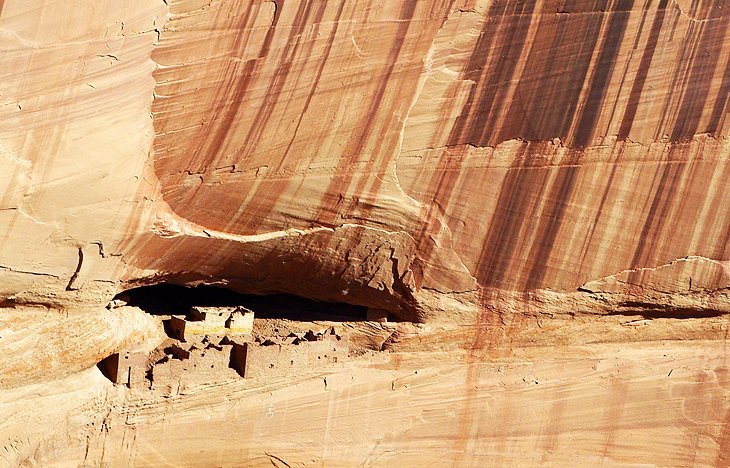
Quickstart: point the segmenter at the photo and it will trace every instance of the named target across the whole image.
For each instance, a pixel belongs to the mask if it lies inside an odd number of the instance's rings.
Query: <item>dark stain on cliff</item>
[[[304,41],[304,31],[308,24],[314,24],[318,28],[324,16],[327,4],[326,2],[301,1],[298,6],[292,26],[273,75],[269,80],[263,102],[259,107],[249,127],[248,133],[243,140],[245,147],[236,154],[237,162],[242,162],[249,158],[258,146],[262,135],[274,113],[275,106],[280,103],[283,91],[288,82],[289,74],[293,71],[301,74],[302,68],[296,66],[295,59],[307,60],[311,55],[312,47],[304,47],[307,56],[297,57],[300,46]],[[317,8],[313,10],[315,3]]]
[[[488,18],[467,64],[464,77],[475,82],[469,95],[465,110],[457,120],[449,138],[450,142],[465,142],[471,139],[481,141],[489,128],[490,113],[495,113],[497,109],[492,107],[495,102],[502,104],[506,99],[499,99],[504,90],[500,90],[498,85],[492,83],[511,79],[525,43],[528,30],[535,6],[534,2],[519,3],[509,0],[493,2],[488,13]],[[436,247],[429,232],[439,225],[437,220],[442,207],[446,207],[455,187],[458,176],[451,167],[459,168],[459,164],[453,165],[464,157],[464,149],[456,149],[444,151],[428,184],[427,193],[433,194],[432,202],[423,214],[423,223],[417,236],[420,262],[428,263]],[[497,60],[496,64],[489,64],[495,48],[504,60]],[[502,37],[498,34],[505,29],[506,33]]]
[[[530,267],[524,287],[528,290],[535,289],[542,287],[544,278],[548,268],[550,255],[569,207],[574,185],[578,177],[580,167],[576,165],[572,166],[568,166],[559,168],[547,199],[548,205],[541,215],[538,225],[536,238],[528,255],[528,263]]]
[[[313,15],[311,9],[312,2],[301,2],[297,11],[292,29],[289,35],[280,60],[273,77],[269,82],[263,103],[256,113],[247,135],[243,140],[245,145],[236,156],[236,163],[245,162],[258,148],[263,133],[275,113],[275,108],[280,102],[285,85],[298,82],[303,68],[296,65],[295,60],[307,60],[312,56],[313,47],[304,47],[305,57],[300,57],[298,51],[301,37],[308,25],[312,25],[314,29],[311,35],[317,35],[326,11],[327,3],[322,1]],[[266,180],[253,198],[256,202],[252,203],[247,210],[247,214],[256,213],[256,217],[249,216],[248,221],[241,227],[245,230],[255,230],[255,226],[270,213],[286,189],[288,183],[286,179],[279,177],[272,180]],[[319,84],[324,68],[328,61],[338,28],[339,22],[344,6],[343,1],[336,15],[333,30],[329,35],[323,56],[318,59],[318,70],[310,88],[302,109],[299,114],[299,120],[286,150],[278,162],[272,161],[276,168],[269,173],[275,176],[284,163],[290,149],[296,138],[298,130]],[[297,80],[289,80],[289,74],[293,71],[297,74]],[[233,224],[238,224],[238,218],[233,220]]]
[[[515,254],[519,249],[521,241],[528,238],[538,201],[543,196],[548,183],[551,169],[546,167],[529,167],[530,154],[538,153],[542,143],[524,143],[517,153],[515,159],[516,163],[507,171],[501,186],[498,199],[478,261],[475,275],[480,285],[492,287],[504,286],[505,277]],[[520,162],[524,158],[525,162]]]
[[[568,146],[585,146],[591,143],[610,78],[626,29],[633,0],[624,0],[611,3],[611,15],[545,15],[541,17],[533,47],[526,60],[525,73],[536,73],[538,78],[521,80],[517,85],[513,102],[507,113],[500,116],[501,97],[510,81],[518,78],[516,68],[522,52],[532,11],[524,4],[518,3],[493,5],[490,15],[501,12],[509,25],[507,36],[494,38],[500,29],[500,20],[487,24],[467,68],[466,75],[476,82],[465,108],[451,136],[452,143],[465,142],[481,145],[497,144],[508,139],[546,140],[558,136],[566,140]],[[489,287],[519,286],[508,282],[505,276],[511,265],[524,249],[530,249],[521,261],[528,265],[518,282],[520,287],[535,289],[541,286],[548,269],[550,255],[569,208],[573,190],[579,174],[580,152],[571,152],[564,166],[559,168],[540,167],[540,144],[525,143],[514,159],[514,163],[505,176],[478,262],[475,276],[481,285]],[[588,73],[595,48],[601,45],[593,72],[589,78]],[[525,223],[536,217],[540,199],[546,199],[545,207],[540,208],[538,223]],[[599,11],[609,7],[608,2],[593,2],[592,8]],[[555,63],[561,63],[564,57],[568,60],[565,69],[553,70]],[[586,99],[579,105],[577,97],[587,85]],[[491,55],[497,63],[487,71]],[[445,182],[438,179],[436,185],[440,192]],[[535,239],[531,245],[523,245],[526,238]],[[538,44],[548,44],[547,49],[541,49]],[[566,57],[556,56],[561,49]]]
[[[654,18],[647,42],[643,51],[636,77],[634,79],[631,90],[629,94],[628,103],[621,124],[618,134],[618,138],[625,141],[628,137],[635,118],[640,100],[655,53],[666,12],[668,0],[661,0]]]
[[[730,111],[728,108],[728,104],[730,95],[730,60],[728,60],[720,87],[717,99],[715,101],[713,108],[707,127],[707,131],[717,137],[719,137],[724,121],[725,117]]]
[[[540,11],[533,11],[535,2],[504,1],[493,3],[481,35],[465,70],[464,78],[475,82],[450,138],[449,145],[471,144],[479,146],[493,146],[510,139],[539,140],[561,139],[566,146],[579,148],[591,145],[596,137],[606,136],[608,129],[597,128],[609,87],[635,4],[633,0],[597,0],[590,2],[547,2]],[[663,109],[652,117],[657,138],[666,133],[670,141],[683,141],[699,133],[717,134],[726,108],[730,89],[730,67],[725,74],[717,96],[712,95],[711,79],[717,65],[724,62],[721,52],[730,19],[725,2],[715,0],[711,2],[693,2],[687,15],[699,21],[689,21],[684,48],[671,75],[672,81]],[[634,48],[638,47],[647,10],[654,11],[651,28],[645,41],[618,133],[619,140],[627,139],[637,114],[668,14],[674,15],[675,22],[682,16],[680,10],[666,0],[645,2],[641,24],[635,33]],[[526,43],[528,31],[535,29],[535,36],[528,50]],[[708,120],[701,119],[709,107],[713,110]],[[666,32],[673,34],[676,23]],[[515,89],[510,99],[510,89]]]
[[[257,59],[246,61],[241,70],[237,62],[229,61],[222,82],[220,97],[215,99],[216,107],[216,114],[210,122],[218,122],[212,137],[201,135],[201,146],[198,151],[194,153],[194,157],[199,156],[213,161],[221,152],[227,135],[234,120],[238,115],[239,111],[252,80],[260,67],[263,58],[268,55],[285,2],[281,0],[275,11],[274,17],[260,48]],[[237,26],[238,31],[245,31],[255,19],[254,8],[252,7],[247,9]],[[238,34],[230,50],[232,56],[243,53],[243,50],[247,44],[247,34]],[[203,147],[205,140],[210,142],[207,148]]]
[[[672,141],[687,139],[704,129],[700,129],[700,120],[706,107],[713,75],[722,51],[723,41],[727,28],[729,17],[720,20],[704,22],[699,25],[693,23],[691,27],[700,29],[699,37],[690,59],[691,63],[689,73],[686,81],[682,81],[682,90],[686,90],[682,98],[682,102],[677,114],[677,118],[671,133]]]
[[[652,187],[656,186],[641,232],[637,240],[637,244],[631,264],[632,268],[638,268],[651,263],[650,259],[651,253],[655,251],[659,235],[663,230],[673,205],[671,201],[675,196],[675,192],[686,168],[687,164],[664,164],[660,166],[657,183],[656,177],[652,183]],[[638,282],[637,273],[631,273],[628,282]]]
[[[399,58],[414,16],[417,5],[416,0],[409,0],[404,2],[399,13],[399,21],[392,47],[389,52],[384,73],[378,79],[378,83],[373,94],[369,98],[367,109],[362,115],[360,123],[352,133],[347,143],[346,148],[335,169],[333,178],[326,189],[322,207],[316,217],[319,223],[332,226],[336,224],[336,216],[342,209],[338,206],[339,196],[345,193],[352,182],[354,175],[351,166],[359,161],[362,156],[363,150],[370,139],[374,138],[373,131],[376,121],[373,116],[378,115],[389,85],[392,85],[390,78],[399,62]]]
[[[535,17],[535,2],[498,2],[491,7],[484,28],[466,68],[464,78],[475,82],[461,116],[457,120],[450,139],[450,145],[470,143],[478,146],[495,145],[510,139],[545,140],[560,138],[570,147],[582,147],[591,143],[603,102],[633,6],[633,0],[597,0],[574,6],[563,4],[549,4]],[[523,58],[530,26],[538,20],[535,36],[527,56]],[[510,88],[517,81],[509,109],[503,109]],[[592,75],[588,76],[595,50],[601,44]],[[605,14],[563,14],[577,12],[592,12]],[[582,91],[587,88],[586,98],[579,102]]]
[[[483,29],[466,67],[464,78],[475,82],[472,88],[462,115],[457,119],[450,144],[467,143],[484,146],[490,143],[494,121],[500,113],[502,105],[507,101],[506,95],[510,81],[519,77],[515,76],[515,71],[525,45],[536,2],[514,2],[495,3],[490,9]]]
[[[591,144],[603,101],[608,88],[610,77],[618,57],[618,53],[624,37],[629,17],[626,11],[630,10],[633,4],[633,0],[619,0],[617,4],[619,12],[615,11],[609,16],[606,35],[601,48],[593,77],[589,85],[588,96],[579,115],[575,132],[569,140],[569,145],[583,147]]]

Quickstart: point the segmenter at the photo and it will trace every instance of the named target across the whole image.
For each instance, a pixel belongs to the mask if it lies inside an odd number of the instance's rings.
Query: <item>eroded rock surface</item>
[[[379,352],[409,353],[451,384],[419,376],[408,397],[418,399],[422,424],[461,427],[457,432],[431,433],[432,445],[422,446],[415,420],[389,432],[371,431],[360,447],[344,454],[331,432],[318,443],[303,439],[291,447],[286,426],[276,426],[283,445],[269,455],[256,452],[256,442],[268,429],[251,428],[245,458],[285,464],[281,450],[295,450],[303,462],[379,463],[438,449],[454,464],[471,460],[515,462],[526,449],[537,454],[526,462],[567,464],[568,434],[586,443],[583,461],[648,462],[639,455],[641,442],[662,441],[677,427],[693,442],[656,450],[668,457],[649,460],[661,464],[728,464],[729,442],[727,413],[726,342],[730,293],[730,3],[723,0],[411,0],[375,2],[368,0],[108,0],[104,1],[0,0],[0,350],[1,401],[34,400],[59,412],[36,417],[38,426],[66,417],[66,435],[51,436],[11,419],[0,430],[9,435],[2,461],[49,460],[57,448],[60,461],[121,464],[179,463],[177,444],[160,453],[150,430],[184,413],[196,422],[204,402],[182,396],[166,410],[145,396],[131,403],[129,394],[103,380],[94,365],[118,350],[152,350],[164,339],[159,324],[138,308],[103,308],[122,290],[159,283],[215,284],[250,294],[287,293],[313,299],[362,306],[430,327],[387,332],[378,324],[352,326],[353,339],[377,350],[361,367],[386,359]],[[565,365],[538,367],[555,378],[554,397],[541,397],[553,416],[534,419],[509,409],[533,398],[533,390],[502,400],[493,366],[478,359],[496,355],[519,367],[531,359],[517,350],[529,347],[565,357]],[[647,398],[652,391],[670,408],[634,446],[617,440],[647,413],[624,410],[625,398]],[[379,398],[381,386],[347,383],[339,397],[330,397],[327,421],[340,411],[332,406],[355,398],[359,424],[372,425],[362,399]],[[663,372],[662,345],[683,355],[685,372],[671,382],[647,375],[649,361]],[[514,431],[490,432],[491,446],[480,446],[485,428],[475,418],[472,405],[492,407],[483,417],[514,423]],[[593,431],[579,434],[554,420],[590,420],[597,410],[585,398],[607,400]],[[584,355],[600,360],[618,359],[628,374],[583,372]],[[462,409],[428,407],[454,383],[465,395]],[[308,378],[298,404],[308,408],[323,401]],[[235,384],[213,398],[259,401]],[[626,343],[628,352],[590,348],[597,343]],[[308,412],[316,434],[325,415]],[[353,369],[350,382],[369,379],[367,372]],[[228,409],[221,409],[220,427],[230,424]],[[372,382],[393,380],[392,368]],[[700,397],[711,385],[715,400]],[[87,441],[82,451],[68,440]],[[126,429],[109,432],[111,421]]]
[[[410,319],[441,313],[430,292],[458,295],[465,305],[479,305],[480,290],[576,292],[581,285],[628,270],[655,268],[689,256],[722,263],[728,259],[728,94],[730,90],[727,5],[723,1],[593,2],[403,2],[381,5],[368,2],[156,2],[140,0],[95,8],[68,22],[55,5],[4,2],[2,17],[4,51],[2,152],[6,166],[2,212],[5,222],[2,262],[3,296],[29,302],[97,304],[131,283],[225,281],[230,287],[251,292],[285,292],[388,309]]]

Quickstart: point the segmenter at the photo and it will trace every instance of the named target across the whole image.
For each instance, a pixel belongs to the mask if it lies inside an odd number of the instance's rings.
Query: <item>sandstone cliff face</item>
[[[5,163],[3,295],[42,299],[102,301],[121,287],[120,281],[228,281],[233,287],[259,292],[285,291],[313,297],[384,307],[411,316],[439,310],[423,292],[468,293],[486,287],[514,291],[552,290],[573,292],[584,283],[628,270],[659,267],[691,255],[722,263],[728,258],[727,174],[728,94],[727,5],[723,2],[508,2],[406,2],[378,5],[355,2],[173,2],[169,5],[139,1],[112,8],[100,6],[69,23],[51,7],[4,4],[3,152]],[[703,287],[704,292],[722,288],[725,274]]]
[[[281,239],[258,246],[232,239],[196,267],[212,277],[230,276],[263,286],[338,300],[326,290],[353,289],[345,300],[407,302],[413,294],[418,306],[430,307],[418,294],[425,288],[445,293],[474,291],[481,287],[521,291],[548,289],[572,292],[588,281],[628,270],[659,267],[690,255],[723,262],[728,258],[727,174],[726,115],[729,93],[726,4],[658,2],[643,6],[627,2],[500,2],[458,5],[453,2],[403,2],[387,6],[325,2],[270,3],[202,8],[191,4],[171,9],[171,17],[152,58],[161,64],[152,111],[156,131],[154,165],[164,199],[176,215],[205,228],[246,237],[298,228],[296,244]],[[137,261],[157,271],[172,271],[185,260],[170,243],[161,259],[157,245],[142,250]],[[281,243],[310,271],[308,287],[278,284],[282,273],[297,277],[298,263],[281,249]],[[204,34],[209,48],[190,49],[188,34]],[[195,251],[210,243],[186,238],[175,240]],[[271,271],[271,257],[286,261],[262,281],[262,271]],[[245,259],[231,270],[230,249]],[[704,289],[721,289],[723,280]]]
[[[730,3],[723,0],[434,0],[430,1],[310,0],[241,1],[179,0],[57,1],[0,0],[0,296],[3,348],[16,347],[0,361],[5,389],[83,371],[119,347],[154,348],[161,332],[145,316],[101,309],[120,291],[148,283],[215,284],[254,294],[282,293],[385,310],[406,320],[474,327],[475,335],[458,341],[468,363],[474,350],[494,343],[527,345],[523,333],[543,334],[541,317],[596,316],[599,321],[615,314],[659,319],[653,331],[607,334],[605,341],[707,339],[712,371],[723,366],[730,296]],[[570,338],[548,336],[539,345],[584,345],[582,324]],[[728,450],[729,436],[712,420],[713,443]],[[478,439],[477,423],[468,422],[458,440]],[[717,376],[718,395],[726,395],[728,382]],[[556,441],[544,441],[541,450],[558,450]],[[473,454],[476,446],[466,441],[460,451]],[[359,451],[345,462],[364,461]],[[36,364],[51,360],[42,372]],[[80,392],[78,381],[67,386]]]
[[[728,94],[730,90],[727,5],[723,1],[593,2],[372,2],[138,2],[99,6],[67,22],[59,5],[5,3],[3,10],[3,116],[4,194],[3,295],[30,301],[101,303],[129,283],[224,281],[234,288],[255,292],[285,291],[311,297],[382,307],[411,318],[441,313],[438,296],[450,294],[469,306],[480,303],[480,290],[576,292],[583,284],[626,271],[661,267],[692,255],[728,267]],[[728,275],[721,273],[701,287],[708,294],[723,288]],[[677,279],[676,293],[693,294],[687,278]],[[614,293],[633,295],[629,287]]]

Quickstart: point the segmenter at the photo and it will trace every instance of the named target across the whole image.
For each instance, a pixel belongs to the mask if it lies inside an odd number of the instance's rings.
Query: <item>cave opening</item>
[[[190,287],[167,283],[160,283],[153,285],[137,287],[120,292],[114,299],[124,301],[127,305],[137,307],[152,315],[168,315],[185,314],[193,307],[217,307],[242,306],[255,312],[257,318],[270,319],[284,319],[303,322],[325,321],[336,322],[361,321],[369,320],[367,307],[341,303],[323,302],[288,294],[254,295],[240,293],[220,286],[201,285]],[[394,319],[389,314],[388,319]]]

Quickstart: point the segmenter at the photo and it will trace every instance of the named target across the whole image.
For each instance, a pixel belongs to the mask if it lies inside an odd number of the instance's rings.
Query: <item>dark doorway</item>
[[[119,357],[119,353],[115,353],[105,358],[97,364],[97,366],[104,376],[112,382],[114,383],[118,383]]]

